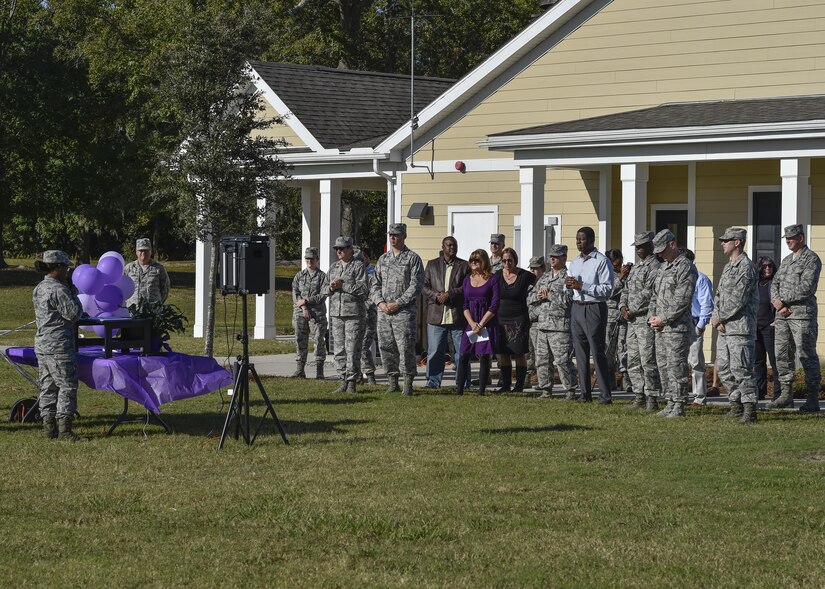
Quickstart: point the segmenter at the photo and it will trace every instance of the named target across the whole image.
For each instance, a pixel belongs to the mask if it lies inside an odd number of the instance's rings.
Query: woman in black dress
[[[518,254],[511,248],[505,248],[502,253],[502,270],[498,272],[499,278],[499,295],[500,299],[498,316],[499,328],[499,354],[498,358],[501,371],[502,387],[499,392],[516,391],[523,391],[527,371],[526,356],[529,350],[529,333],[530,323],[527,302],[528,291],[535,281],[535,275],[518,267]],[[513,362],[515,363],[516,378],[514,386],[512,382]]]

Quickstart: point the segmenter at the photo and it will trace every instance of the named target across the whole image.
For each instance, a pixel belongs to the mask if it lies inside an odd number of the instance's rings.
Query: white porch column
[[[340,234],[341,224],[341,199],[342,183],[340,179],[320,180],[320,231],[319,239],[320,261],[320,269],[327,273],[332,262],[332,244]]]
[[[546,167],[523,167],[519,169],[521,196],[521,239],[519,256],[523,260],[520,264],[524,268],[531,257],[544,254],[544,195],[546,179]]]
[[[319,243],[320,194],[318,183],[308,185],[301,186],[301,207],[302,233],[301,250],[300,255],[303,256],[306,248],[313,246],[317,247]]]
[[[603,253],[607,250],[608,246],[611,242],[612,196],[612,166],[605,166],[599,172],[599,191],[598,232],[598,241],[597,248]]]
[[[622,164],[621,169],[622,193],[622,222],[621,249],[626,262],[635,261],[635,248],[630,245],[634,240],[635,234],[646,230],[647,220],[647,185],[649,177],[649,164]]]
[[[195,315],[193,329],[193,337],[200,338],[204,337],[207,319],[206,314],[210,294],[209,275],[209,262],[211,254],[212,241],[196,241],[196,253],[195,268],[196,272],[195,289]]]
[[[387,196],[386,217],[386,231],[389,231],[389,225],[396,222],[396,218],[400,219],[398,211],[400,208],[400,177],[387,180],[387,187],[386,192]],[[385,237],[385,243],[388,249],[390,246],[388,233]],[[383,252],[375,252],[373,258],[374,261]]]
[[[269,239],[270,253],[269,284],[269,292],[264,295],[256,295],[256,303],[255,324],[253,334],[253,339],[271,339],[276,336],[275,319],[275,243],[274,239]],[[259,199],[258,206],[262,207],[266,204]],[[259,219],[259,224],[263,224],[264,219]]]
[[[809,183],[810,169],[810,158],[801,158],[797,159],[781,159],[780,171],[782,180],[782,202],[781,223],[783,228],[789,225],[800,223],[805,228],[806,242],[810,243],[811,204]]]

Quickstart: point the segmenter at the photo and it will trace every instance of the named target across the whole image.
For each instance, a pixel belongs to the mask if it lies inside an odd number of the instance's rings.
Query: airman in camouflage
[[[611,294],[607,301],[607,312],[606,346],[609,371],[612,378],[617,370],[622,374],[623,381],[622,386],[629,386],[629,380],[627,370],[627,352],[626,348],[627,324],[619,310],[621,297],[626,285],[627,277],[632,264],[624,264],[623,253],[618,249],[610,249],[605,254],[612,264],[614,272],[614,286]]]
[[[146,238],[136,239],[136,253],[137,259],[125,265],[123,274],[129,277],[133,280],[135,287],[134,293],[125,303],[127,307],[133,304],[137,304],[140,299],[145,299],[149,301],[155,301],[166,302],[170,292],[170,279],[163,265],[151,258],[152,248],[150,239]]]
[[[530,321],[529,342],[529,351],[527,357],[528,381],[530,381],[533,374],[537,377],[536,355],[538,332],[539,334],[538,321],[538,307],[528,305],[528,316]],[[546,264],[543,256],[539,256],[530,258],[529,265],[529,270],[534,274],[537,282],[546,271]],[[535,283],[528,288],[528,298],[535,289]]]
[[[305,378],[305,366],[308,354],[308,341],[312,334],[315,347],[316,379],[324,379],[324,364],[327,352],[326,347],[328,325],[325,301],[328,294],[329,283],[326,274],[318,268],[319,253],[318,248],[310,247],[305,249],[306,268],[295,275],[292,284],[292,293],[294,305],[293,324],[296,340],[296,370],[291,376],[295,378]]]
[[[416,361],[415,354],[417,301],[422,292],[424,279],[424,269],[421,257],[406,247],[406,223],[395,223],[390,225],[388,232],[392,248],[380,257],[377,263],[372,290],[372,299],[378,307],[378,336],[383,364],[389,379],[388,392],[398,391],[398,379],[400,374],[404,375],[404,395],[408,396],[412,395],[412,385],[416,370]]]
[[[685,417],[684,409],[689,389],[689,367],[687,360],[690,344],[695,331],[691,311],[697,276],[695,265],[678,249],[673,233],[667,228],[656,234],[653,240],[653,250],[664,262],[657,273],[648,324],[655,330],[655,343],[657,363],[664,393],[668,404],[658,415],[672,418]]]
[[[43,260],[36,263],[37,269],[47,274],[34,290],[32,298],[36,320],[35,348],[39,369],[39,407],[43,422],[43,432],[46,437],[72,441],[81,439],[72,430],[72,423],[77,403],[77,383],[75,352],[75,323],[82,315],[82,305],[75,293],[67,286],[68,268],[72,265],[66,253],[59,250],[49,250],[44,253]]]
[[[650,231],[636,234],[632,245],[636,248],[636,254],[640,260],[629,272],[626,286],[622,293],[619,305],[622,316],[627,322],[627,353],[628,375],[635,394],[631,408],[644,408],[649,412],[658,411],[658,399],[661,394],[661,383],[656,358],[655,333],[647,323],[653,302],[656,278],[661,263],[653,253],[653,243],[654,233]]]
[[[490,240],[490,256],[491,270],[493,274],[503,269],[502,257],[502,253],[505,247],[505,235],[496,233],[491,235]]]
[[[361,378],[360,362],[365,328],[365,301],[369,293],[369,287],[363,264],[353,258],[354,253],[352,237],[337,237],[334,247],[338,260],[331,265],[328,272],[329,282],[329,311],[333,336],[334,359],[341,384],[336,392],[355,393],[356,384]]]
[[[783,259],[771,285],[771,298],[776,309],[775,350],[781,388],[781,396],[770,404],[768,408],[779,408],[793,406],[792,382],[794,373],[794,357],[797,352],[804,370],[807,389],[807,399],[799,411],[816,412],[820,410],[818,397],[820,389],[821,371],[816,347],[818,332],[818,313],[816,295],[821,269],[820,257],[807,247],[805,234],[801,223],[785,227],[784,238],[788,247],[792,253]]]
[[[759,301],[757,284],[758,276],[756,268],[743,250],[747,233],[745,229],[729,226],[719,239],[724,253],[730,260],[723,269],[717,288],[711,322],[719,334],[717,341],[717,365],[720,379],[728,391],[731,405],[729,417],[740,417],[740,423],[747,424],[756,421],[757,394],[753,372],[756,329],[756,311]]]
[[[361,370],[366,376],[367,384],[376,385],[375,374],[376,366],[373,345],[376,339],[377,323],[377,307],[369,296],[365,302],[366,311],[364,339],[362,348],[361,359]],[[369,292],[371,293],[375,270],[371,263],[369,251],[366,247],[356,248],[354,256],[356,260],[361,261],[364,266],[367,278]]]
[[[567,246],[555,243],[548,252],[551,268],[540,277],[528,295],[527,302],[532,313],[535,309],[538,316],[537,325],[538,330],[536,356],[538,379],[537,389],[544,391],[541,396],[545,398],[550,397],[553,386],[553,364],[558,371],[560,380],[567,398],[571,400],[575,398],[576,374],[572,361],[573,350],[570,323],[572,300],[571,291],[565,286],[567,251]]]

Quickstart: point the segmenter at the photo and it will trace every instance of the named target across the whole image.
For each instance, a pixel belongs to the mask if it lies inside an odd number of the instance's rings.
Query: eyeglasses
[[[478,258],[472,258],[468,261],[472,264],[480,264],[481,262],[482,261]]]
[[[515,260],[514,260],[510,258],[503,258],[502,261],[503,264],[515,264]]]

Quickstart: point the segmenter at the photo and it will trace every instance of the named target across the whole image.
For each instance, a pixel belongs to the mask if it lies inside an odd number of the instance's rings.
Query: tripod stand
[[[226,417],[218,448],[222,448],[234,418],[235,424],[233,437],[237,440],[241,433],[247,446],[253,444],[268,413],[270,413],[285,444],[289,444],[288,438],[256,371],[254,365],[249,363],[247,316],[247,292],[242,290],[242,333],[236,337],[242,342],[242,354],[234,364],[235,377],[233,395]],[[250,373],[254,378],[260,393],[266,405],[266,410],[257,425],[254,434],[250,431],[249,378]]]

